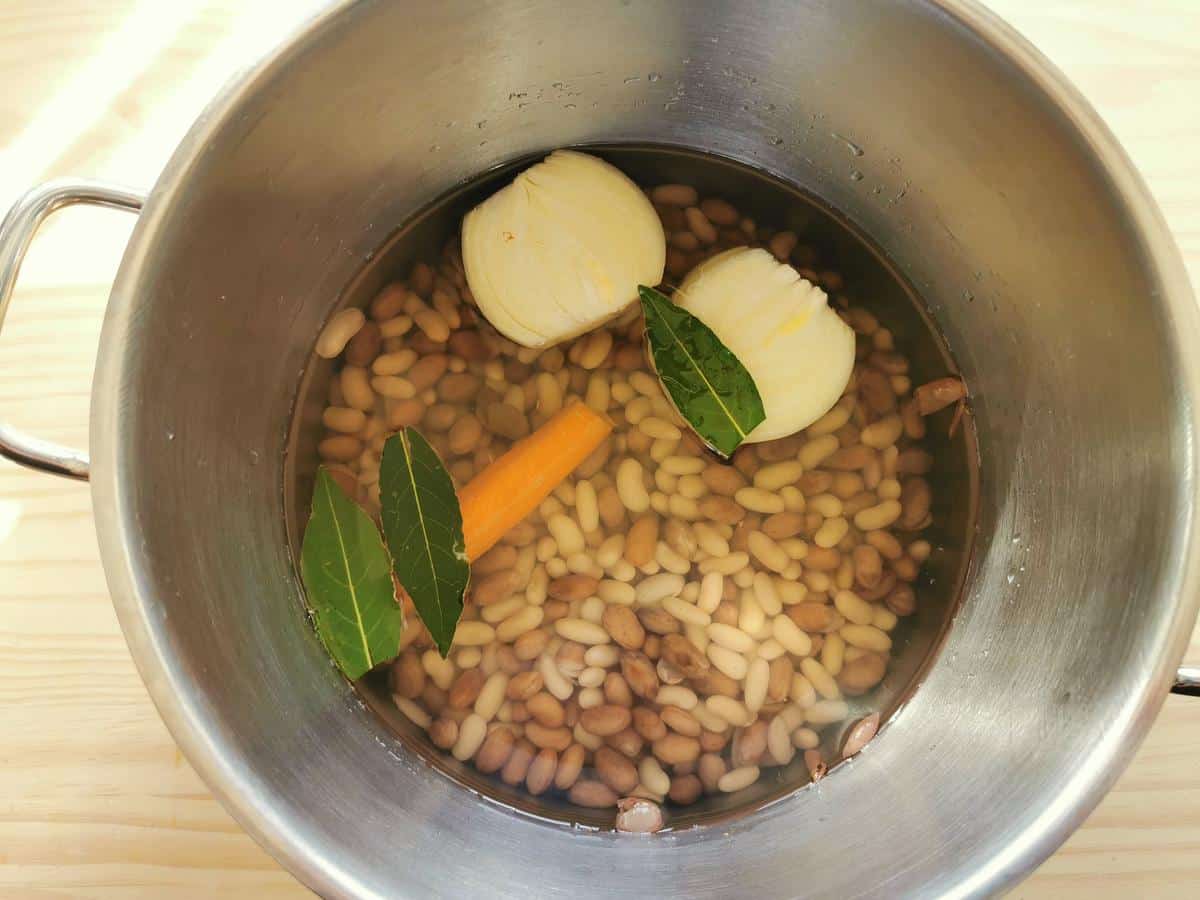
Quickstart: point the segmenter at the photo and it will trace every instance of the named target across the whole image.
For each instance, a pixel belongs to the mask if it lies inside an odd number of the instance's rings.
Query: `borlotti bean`
[[[744,218],[727,198],[702,197],[688,184],[664,184],[648,194],[668,234],[667,273],[676,284],[708,254],[743,245],[764,246],[831,290],[835,309],[855,331],[861,348],[849,385],[837,403],[799,434],[739,448],[730,464],[718,463],[684,425],[648,364],[636,309],[562,344],[541,349],[519,347],[482,323],[465,282],[457,244],[384,287],[366,310],[342,309],[322,329],[315,352],[335,367],[317,438],[318,455],[368,513],[378,516],[379,454],[388,435],[411,424],[429,439],[460,486],[566,404],[579,400],[614,421],[612,435],[530,516],[473,565],[473,586],[448,659],[439,656],[419,620],[409,612],[398,658],[388,667],[389,691],[407,726],[428,733],[431,747],[545,801],[612,811],[623,796],[671,809],[715,793],[736,794],[804,753],[816,753],[821,770],[874,734],[875,695],[917,602],[917,574],[934,549],[919,533],[936,513],[927,474],[935,463],[921,445],[926,426],[913,405],[907,363],[875,317],[837,297],[841,277],[815,264],[816,250],[791,232],[771,232]]]

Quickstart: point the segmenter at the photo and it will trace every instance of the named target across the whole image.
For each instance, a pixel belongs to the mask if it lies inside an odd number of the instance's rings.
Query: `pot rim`
[[[119,423],[126,400],[121,393],[125,362],[120,351],[136,321],[136,291],[158,226],[198,162],[205,147],[241,101],[274,76],[314,35],[331,27],[357,0],[338,0],[287,35],[273,50],[222,87],[181,141],[150,194],[120,265],[105,318],[92,397],[91,428],[92,488],[98,539],[109,589],[128,647],[161,718],[191,765],[238,823],[288,871],[318,893],[369,892],[339,859],[319,854],[295,826],[266,804],[253,802],[264,793],[255,773],[243,765],[235,743],[211,726],[212,711],[182,688],[184,675],[172,658],[168,624],[154,612],[153,588],[136,564],[130,549],[138,532],[121,485],[132,474],[122,470]],[[1012,884],[1047,858],[1088,815],[1128,764],[1164,701],[1200,607],[1200,531],[1196,525],[1200,445],[1193,440],[1183,479],[1190,504],[1188,519],[1177,523],[1182,560],[1176,573],[1177,602],[1159,624],[1158,654],[1135,680],[1129,700],[1111,721],[1106,738],[1081,765],[1073,782],[986,865],[955,887],[955,894],[992,893]],[[1071,126],[1104,171],[1135,229],[1143,254],[1165,287],[1159,300],[1173,328],[1173,349],[1182,377],[1180,388],[1189,432],[1200,433],[1200,359],[1182,352],[1183,336],[1200,334],[1200,316],[1182,258],[1161,211],[1124,150],[1087,100],[1039,50],[978,0],[924,0],[938,13],[956,21],[985,47],[1015,67]]]

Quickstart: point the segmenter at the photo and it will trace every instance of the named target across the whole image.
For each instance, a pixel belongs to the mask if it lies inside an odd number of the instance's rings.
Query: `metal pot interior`
[[[106,571],[130,646],[161,712],[192,762],[251,834],[322,895],[663,896],[977,892],[1008,883],[1050,852],[1111,784],[1156,710],[1195,607],[1179,599],[1196,574],[1184,568],[1193,514],[1194,375],[1181,354],[1186,282],[1144,194],[1105,135],[1027,49],[971,4],[925,2],[706,4],[525,3],[500,7],[465,1],[430,5],[357,3],[332,11],[217,101],[184,142],[149,200],[121,269],[104,331],[93,416],[94,491]],[[285,508],[298,515],[305,449],[291,442],[296,399],[320,325],[398,226],[479,173],[560,145],[668,145],[702,150],[772,173],[853,224],[829,236],[866,274],[892,267],[923,302],[882,290],[877,299],[917,334],[929,315],[972,390],[982,466],[977,517],[970,511],[967,445],[947,448],[964,465],[945,516],[946,594],[914,633],[908,684],[933,651],[974,521],[976,563],[941,653],[901,712],[863,755],[821,784],[744,815],[647,841],[572,831],[462,791],[409,747],[335,671],[302,615]],[[940,375],[949,361],[931,340],[920,365]]]

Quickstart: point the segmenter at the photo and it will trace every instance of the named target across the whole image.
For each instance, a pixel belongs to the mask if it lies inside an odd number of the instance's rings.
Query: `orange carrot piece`
[[[472,562],[489,550],[502,536],[534,510],[611,432],[613,425],[607,418],[580,402],[575,402],[558,411],[533,433],[514,444],[512,448],[477,474],[459,493],[467,555]]]

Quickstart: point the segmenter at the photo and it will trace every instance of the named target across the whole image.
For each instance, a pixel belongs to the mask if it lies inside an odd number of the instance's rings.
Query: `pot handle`
[[[1200,697],[1200,666],[1185,666],[1179,668],[1172,692],[1184,695]]]
[[[134,212],[141,210],[144,200],[141,194],[112,185],[80,179],[56,179],[35,187],[18,199],[0,224],[0,328],[3,322],[23,259],[38,228],[54,212],[73,204],[88,204],[128,210]],[[65,447],[30,436],[0,422],[0,455],[22,465],[61,476],[82,480],[88,479],[89,463],[87,452]]]

